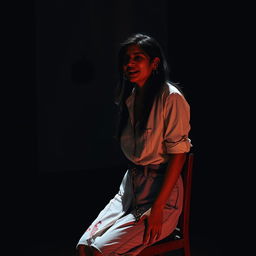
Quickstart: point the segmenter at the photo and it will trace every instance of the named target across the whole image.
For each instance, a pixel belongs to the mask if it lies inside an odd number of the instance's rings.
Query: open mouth
[[[139,71],[130,71],[128,72],[127,73],[128,76],[133,76],[139,73]]]

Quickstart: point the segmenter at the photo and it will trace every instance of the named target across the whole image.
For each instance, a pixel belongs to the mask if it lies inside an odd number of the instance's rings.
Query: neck
[[[144,95],[145,91],[146,91],[146,87],[145,84],[141,86],[142,85],[137,85],[137,83],[135,87],[136,89],[136,94],[139,95]]]

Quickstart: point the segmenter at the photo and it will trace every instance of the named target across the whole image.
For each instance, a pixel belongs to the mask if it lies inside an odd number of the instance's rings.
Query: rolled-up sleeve
[[[183,96],[178,93],[172,93],[167,96],[164,106],[164,144],[165,150],[167,154],[184,153],[190,151],[191,143],[190,139],[188,137],[190,129],[190,107],[186,100]]]

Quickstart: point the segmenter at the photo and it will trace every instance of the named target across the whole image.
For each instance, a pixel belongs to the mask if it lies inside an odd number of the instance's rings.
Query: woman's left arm
[[[146,219],[146,228],[144,233],[143,244],[151,243],[159,238],[161,232],[162,226],[163,210],[166,203],[170,195],[170,194],[176,183],[183,167],[186,157],[186,153],[180,153],[176,154],[171,154],[163,183],[159,193],[150,210],[149,214],[144,215],[141,219],[142,220]]]
[[[158,239],[161,233],[163,217],[163,209],[177,181],[183,167],[186,157],[186,152],[190,152],[190,140],[188,139],[188,135],[190,128],[190,109],[189,105],[183,96],[178,93],[172,93],[167,96],[164,105],[163,112],[165,127],[163,133],[163,144],[165,147],[165,153],[169,155],[169,160],[163,183],[155,200],[150,210],[147,211],[140,219],[145,219],[146,229],[145,228],[143,243],[150,243]]]
[[[152,210],[155,209],[163,209],[170,195],[170,194],[176,183],[183,167],[186,157],[186,153],[179,153],[177,154],[170,154],[170,157],[165,175],[165,177],[162,186],[158,195],[152,206]]]

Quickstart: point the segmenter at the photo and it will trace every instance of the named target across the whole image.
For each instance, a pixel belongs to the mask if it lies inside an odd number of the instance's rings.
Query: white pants
[[[77,245],[81,244],[91,246],[97,249],[105,256],[118,256],[122,255],[129,256],[135,256],[147,246],[143,244],[143,238],[145,227],[145,222],[136,223],[132,206],[132,202],[134,199],[131,170],[127,170],[124,176],[118,192],[105,207],[81,237]],[[162,174],[158,174],[156,170],[146,174],[142,172],[137,173],[134,180],[136,199],[137,204],[143,211],[143,212],[150,208],[161,186],[164,175]],[[183,185],[181,176],[180,176],[163,210],[163,216],[162,231],[158,241],[166,237],[174,231],[178,222],[178,219],[182,210],[183,194]]]

